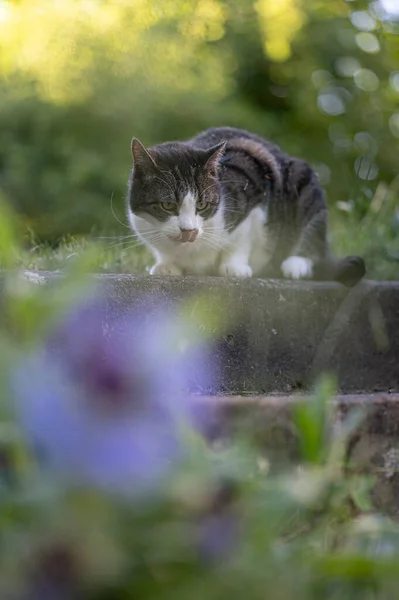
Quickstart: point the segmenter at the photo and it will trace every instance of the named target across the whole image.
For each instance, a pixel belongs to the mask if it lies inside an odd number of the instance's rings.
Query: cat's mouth
[[[198,232],[198,231],[194,229],[192,230],[184,230],[177,236],[169,236],[173,241],[182,243],[191,242],[195,242],[197,238]]]

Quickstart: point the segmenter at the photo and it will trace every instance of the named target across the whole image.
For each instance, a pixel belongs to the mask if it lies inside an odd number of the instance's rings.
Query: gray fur
[[[281,277],[281,264],[288,256],[298,256],[311,259],[315,265],[313,279],[337,280],[347,285],[353,285],[363,277],[365,272],[364,261],[359,257],[348,257],[340,261],[331,255],[327,241],[327,210],[324,195],[313,169],[304,161],[287,155],[273,144],[252,133],[229,127],[208,129],[188,141],[160,144],[146,150],[140,145],[133,149],[135,165],[130,181],[128,199],[132,213],[149,212],[161,220],[164,216],[159,211],[159,202],[175,202],[178,210],[179,192],[194,185],[199,192],[200,198],[205,196],[210,203],[204,218],[210,218],[222,203],[226,226],[232,231],[244,220],[251,210],[258,206],[267,206],[267,233],[272,257],[267,272],[268,276]],[[153,169],[151,161],[158,166]]]

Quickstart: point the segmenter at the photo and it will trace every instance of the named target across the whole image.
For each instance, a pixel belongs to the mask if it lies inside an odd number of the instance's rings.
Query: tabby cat
[[[130,178],[127,202],[128,217],[132,228],[152,252],[156,261],[149,273],[160,275],[215,275],[241,277],[282,277],[297,279],[334,280],[351,287],[365,275],[364,260],[359,257],[348,257],[339,261],[331,255],[326,237],[327,211],[323,192],[314,172],[306,162],[287,155],[276,146],[256,135],[243,130],[227,127],[206,130],[190,140],[163,143],[147,149],[135,138],[132,142],[134,165]]]

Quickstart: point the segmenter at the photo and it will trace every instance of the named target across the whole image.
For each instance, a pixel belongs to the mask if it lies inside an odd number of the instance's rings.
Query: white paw
[[[225,263],[221,265],[220,270],[220,275],[224,276],[237,277],[252,277],[252,269],[249,265],[240,263],[231,263]]]
[[[283,273],[286,278],[299,279],[309,277],[311,277],[313,272],[313,261],[307,258],[296,256],[291,256],[282,263],[281,268]]]
[[[166,263],[156,263],[150,270],[150,275],[161,275],[174,276],[178,276],[182,275],[182,270],[174,264]]]

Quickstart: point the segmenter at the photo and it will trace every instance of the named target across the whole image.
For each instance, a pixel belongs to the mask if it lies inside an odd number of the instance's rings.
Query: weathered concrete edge
[[[156,276],[143,273],[111,273],[93,272],[88,275],[100,280],[121,281],[135,281],[151,279],[160,280],[174,280],[177,282],[181,280],[199,280],[205,283],[208,281],[219,282],[224,285],[227,282],[257,282],[264,286],[264,284],[288,286],[310,286],[316,288],[327,287],[331,289],[345,289],[340,284],[333,282],[313,281],[301,280],[303,281],[267,278],[255,278],[245,279],[230,277],[204,276],[185,275],[180,277]],[[42,283],[53,278],[68,276],[69,270],[39,270],[21,269],[14,272],[25,277],[35,283]],[[399,280],[376,280],[364,278],[360,284],[364,285],[396,287],[399,289]],[[3,270],[0,270],[0,275],[7,272]]]
[[[212,368],[217,368],[217,386],[209,393],[288,394],[311,389],[320,374],[330,372],[336,376],[339,393],[399,391],[399,282],[364,281],[350,290],[333,283],[278,280],[222,278],[218,277],[167,277],[127,274],[99,274],[86,278],[95,297],[104,292],[104,323],[114,317],[123,319],[132,310],[143,316],[160,303],[171,310],[199,295],[217,300],[229,322],[213,348]],[[19,271],[23,278],[36,284],[56,285],[66,272],[51,272]],[[212,321],[214,303],[202,306],[202,316]],[[9,287],[0,285],[0,289],[6,297]]]
[[[266,410],[277,408],[284,406],[290,407],[302,403],[308,402],[313,397],[309,394],[283,395],[278,394],[268,395],[224,395],[221,394],[217,395],[197,395],[205,402],[214,403],[228,407],[235,407],[252,408],[259,407]],[[377,404],[386,404],[394,406],[399,406],[399,393],[377,393],[373,394],[340,394],[336,395],[328,402],[335,407],[343,405],[348,407],[362,406],[373,406]]]
[[[316,292],[324,290],[338,294],[342,299],[356,289],[371,290],[381,289],[395,291],[399,294],[399,281],[363,279],[355,288],[347,288],[335,282],[331,282],[300,280],[250,278],[246,279],[231,277],[201,276],[188,275],[179,277],[169,276],[156,276],[138,273],[109,273],[93,272],[87,274],[87,278],[92,278],[100,284],[109,284],[113,286],[124,285],[137,285],[140,290],[150,289],[167,284],[169,291],[174,289],[178,293],[183,284],[185,289],[188,283],[193,283],[193,292],[211,287],[218,290],[233,289],[238,290],[244,286],[264,292],[268,290],[312,290]],[[53,270],[17,270],[12,273],[22,277],[31,283],[38,284],[43,284],[58,280],[70,275],[69,271]],[[0,290],[2,283],[2,278],[8,272],[0,269]]]

